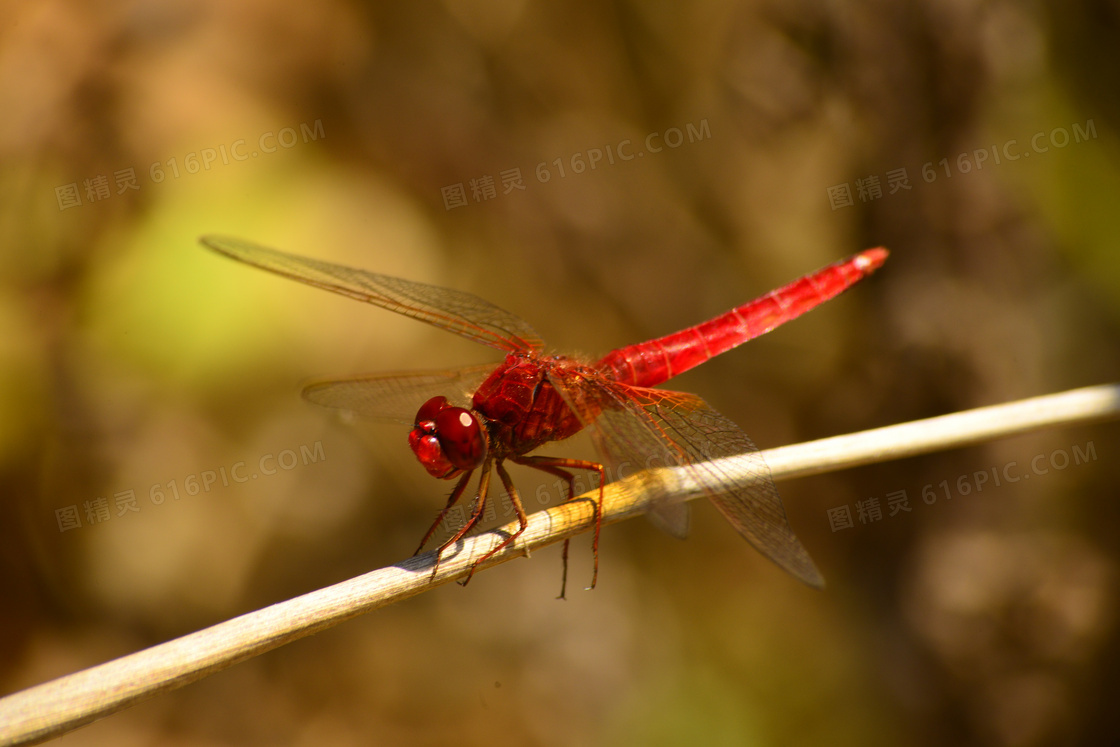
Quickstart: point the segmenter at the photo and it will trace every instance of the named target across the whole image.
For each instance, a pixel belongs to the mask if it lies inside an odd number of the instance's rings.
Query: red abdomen
[[[773,329],[839,294],[881,266],[889,254],[884,248],[867,250],[814,272],[766,295],[700,324],[663,337],[612,351],[595,364],[595,368],[617,381],[637,386],[655,386],[747,341]]]

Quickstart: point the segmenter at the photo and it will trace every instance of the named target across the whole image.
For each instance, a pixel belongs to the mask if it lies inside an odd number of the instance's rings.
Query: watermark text
[[[309,445],[302,444],[296,449],[289,449],[263,455],[256,462],[256,472],[244,461],[239,461],[228,467],[222,466],[193,473],[183,478],[154,483],[139,493],[133,488],[117,491],[110,497],[100,496],[75,504],[58,508],[54,511],[59,533],[89,525],[100,524],[140,512],[143,505],[160,506],[166,503],[172,503],[235,484],[245,483],[258,478],[271,476],[325,460],[325,453],[321,440]],[[146,505],[141,495],[147,497]]]
[[[1098,460],[1094,441],[1089,441],[1083,446],[1075,445],[1069,450],[1057,449],[1047,454],[1037,454],[1024,464],[1014,460],[1001,466],[978,470],[923,486],[918,494],[923,504],[929,505],[971,495],[978,495],[985,490],[1039,477]],[[826,510],[827,519],[832,532],[855,528],[856,521],[864,525],[872,524],[905,512],[911,513],[914,505],[906,489],[886,493],[885,502],[877,496],[855,501],[855,514],[848,503]]]
[[[313,142],[325,137],[322,120],[310,124],[302,123],[297,127],[285,127],[275,132],[270,131],[257,136],[255,150],[244,138],[184,154],[182,158],[175,156],[149,164],[145,170],[148,184],[157,184],[255,158],[263,154],[271,154],[282,149],[290,149],[301,143]],[[142,176],[134,166],[117,170],[112,173],[112,181],[103,173],[54,188],[59,211],[105,200],[141,189]]]
[[[1075,144],[1096,140],[1098,136],[1094,119],[1089,119],[1083,124],[1074,123],[1069,128],[1061,127],[1035,133],[1024,144],[1015,139],[1002,143],[959,153],[954,157],[947,157],[924,163],[919,172],[924,183],[929,183],[975,172],[1005,163],[1027,158],[1034,154],[1043,154]],[[899,192],[913,190],[908,169],[901,167],[886,172],[885,195],[883,180],[875,173],[856,179],[854,183],[845,183],[828,187],[826,191],[832,211],[853,206],[857,201],[868,203]]]
[[[638,144],[629,138],[538,163],[532,170],[531,178],[540,184],[579,175],[617,164],[629,162],[646,155],[674,149],[711,138],[710,124],[706,118],[695,124],[690,122],[683,127],[671,127],[661,132],[648,133]],[[526,178],[519,166],[498,172],[498,180],[491,174],[480,175],[463,182],[441,187],[441,194],[446,211],[488,201],[515,191],[527,190]]]

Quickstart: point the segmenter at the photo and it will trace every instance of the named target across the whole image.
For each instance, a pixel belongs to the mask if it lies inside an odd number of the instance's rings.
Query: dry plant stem
[[[224,668],[373,609],[388,605],[467,575],[473,562],[501,544],[516,529],[514,525],[464,540],[445,551],[438,569],[432,576],[433,552],[262,609],[130,655],[0,698],[0,745],[36,743],[55,737],[163,691],[174,689]],[[1103,385],[772,450],[763,453],[775,479],[790,478],[959,446],[1044,428],[1103,420],[1120,416],[1120,385]],[[479,565],[479,571],[594,528],[596,491],[531,516],[519,539]],[[628,480],[606,486],[602,524],[613,523],[641,512],[645,498]],[[677,480],[683,492],[695,491],[685,478]]]

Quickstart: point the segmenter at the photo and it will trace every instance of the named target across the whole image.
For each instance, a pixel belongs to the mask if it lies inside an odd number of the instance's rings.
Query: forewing
[[[819,588],[824,584],[823,578],[791,528],[766,463],[745,433],[733,422],[693,395],[650,388],[632,387],[618,382],[585,380],[577,385],[559,386],[568,402],[590,428],[594,438],[612,465],[636,465],[642,467],[683,466],[733,527],[765,556],[808,585]],[[654,521],[676,535],[682,518],[687,525],[687,514],[676,509],[679,504],[667,503],[660,508],[653,503]],[[731,474],[718,460],[725,457],[739,457],[740,475]]]
[[[433,396],[444,395],[455,405],[469,407],[472,393],[495,368],[495,363],[455,370],[445,371],[373,374],[311,381],[301,391],[305,399],[318,405],[352,412],[362,417],[411,425],[420,406]]]
[[[216,252],[267,271],[381,307],[428,323],[497,349],[509,352],[541,349],[542,344],[536,332],[520,318],[470,293],[383,275],[281,252],[235,238],[208,236],[201,239],[202,243]]]

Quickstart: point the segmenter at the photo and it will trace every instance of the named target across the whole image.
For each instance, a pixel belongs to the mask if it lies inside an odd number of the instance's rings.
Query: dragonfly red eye
[[[445,455],[450,462],[460,469],[473,469],[481,465],[486,455],[486,440],[480,423],[476,415],[467,409],[448,406],[439,411],[435,419],[436,433]]]
[[[443,409],[449,406],[448,398],[441,396],[437,396],[430,399],[421,406],[417,413],[415,420],[416,425],[426,421],[435,421],[437,414]]]
[[[410,446],[428,472],[437,478],[449,479],[481,465],[486,455],[487,445],[485,433],[476,415],[467,409],[451,406],[446,398],[441,396],[430,399],[417,412],[414,427],[409,436]]]

